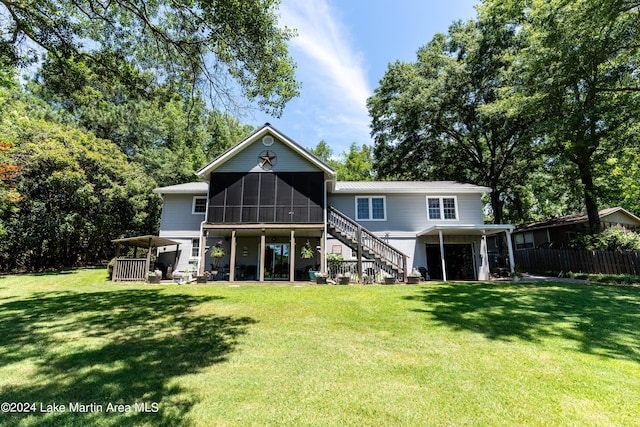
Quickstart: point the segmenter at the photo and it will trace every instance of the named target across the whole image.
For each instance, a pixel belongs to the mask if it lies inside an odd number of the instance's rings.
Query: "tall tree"
[[[143,165],[148,173],[162,186],[193,180],[195,170],[250,133],[252,128],[242,125],[229,114],[208,109],[200,98],[187,99],[182,93],[164,85],[140,91],[128,86],[115,76],[99,76],[82,60],[67,60],[67,76],[59,74],[51,60],[44,63],[34,79],[28,86],[29,90],[62,112],[70,122],[78,125],[102,139],[112,140],[131,159]],[[148,75],[131,68],[127,73],[144,81]]]
[[[373,180],[374,176],[372,152],[372,148],[364,144],[359,147],[355,142],[350,145],[348,152],[343,152],[340,158],[333,158],[333,150],[326,141],[321,140],[315,148],[310,148],[309,151],[330,166],[336,171],[338,180],[343,181],[362,181]]]
[[[624,145],[637,145],[639,139],[626,130],[636,121],[640,110],[640,76],[637,71],[640,58],[640,33],[637,26],[640,21],[640,2],[632,0],[550,0],[545,2],[529,0],[486,0],[480,11],[482,16],[499,17],[505,21],[507,28],[515,28],[528,44],[515,61],[523,81],[513,88],[521,107],[537,116],[538,133],[550,144],[552,155],[559,161],[569,162],[575,166],[579,177],[591,231],[599,230],[598,199],[599,190],[595,170]]]
[[[0,239],[0,269],[39,269],[59,267],[108,259],[114,250],[111,240],[126,235],[150,234],[156,229],[161,200],[151,191],[157,184],[147,176],[139,165],[128,161],[125,155],[112,143],[50,119],[52,115],[43,114],[33,96],[26,95],[27,103],[19,96],[12,97],[0,89],[0,102],[7,107],[0,122],[0,134],[15,145],[10,154],[14,162],[22,168],[15,182],[16,189],[23,198],[14,205],[18,210],[3,211],[0,220],[6,228],[7,237]]]
[[[313,154],[321,160],[326,163],[330,162],[332,159],[333,153],[332,149],[326,141],[321,140],[315,148],[310,148],[307,150]]]
[[[15,180],[21,168],[15,165],[3,162],[10,161],[9,159],[8,152],[12,144],[0,141],[0,218],[7,212],[16,212],[15,204],[21,200],[22,200],[22,196],[15,190]],[[0,237],[7,233],[3,221],[0,221]]]
[[[101,75],[117,75],[130,86],[138,86],[144,83],[130,75],[123,64],[132,63],[137,70],[151,70],[157,82],[187,82],[185,89],[194,95],[198,88],[210,94],[216,105],[231,107],[239,101],[234,95],[236,85],[241,89],[245,97],[267,111],[279,115],[287,101],[298,94],[298,86],[294,74],[294,64],[288,53],[287,42],[294,33],[290,29],[278,27],[277,0],[160,0],[152,2],[128,0],[115,0],[106,2],[98,0],[44,0],[22,1],[0,0],[0,62],[22,65],[35,61],[39,50],[44,49],[52,55],[61,73],[65,72],[68,58],[81,56]]]
[[[491,204],[495,223],[503,223],[505,197],[522,183],[532,166],[533,158],[532,140],[528,132],[528,117],[513,112],[501,88],[517,79],[507,58],[518,50],[520,37],[515,30],[490,17],[479,22],[455,23],[450,27],[448,35],[438,34],[425,46],[419,49],[416,63],[397,63],[390,65],[375,94],[367,101],[372,120],[373,135],[376,141],[374,166],[380,178],[460,180],[491,187]]]
[[[344,181],[370,181],[374,179],[375,175],[373,168],[373,151],[371,147],[365,144],[358,146],[355,142],[350,145],[348,152],[343,152],[343,160],[339,165],[337,170],[338,174],[338,179]]]

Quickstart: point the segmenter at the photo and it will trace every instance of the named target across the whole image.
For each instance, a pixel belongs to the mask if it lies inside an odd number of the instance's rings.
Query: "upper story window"
[[[356,220],[376,220],[381,221],[386,220],[386,205],[384,196],[379,196],[375,197],[356,197]]]
[[[458,220],[456,197],[427,197],[427,202],[428,220]]]
[[[192,208],[192,214],[202,214],[206,213],[206,207],[207,201],[206,197],[202,197],[196,196],[197,197],[193,197]]]

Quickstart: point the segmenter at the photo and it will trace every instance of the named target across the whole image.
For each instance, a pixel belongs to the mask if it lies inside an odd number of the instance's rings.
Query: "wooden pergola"
[[[112,240],[116,245],[116,250],[115,263],[113,268],[112,281],[122,281],[143,282],[147,281],[148,273],[151,269],[151,254],[153,248],[176,245],[176,258],[181,243],[157,236],[149,235]],[[123,246],[135,247],[134,258],[121,257],[121,250]],[[144,248],[149,249],[145,258],[137,258],[137,248]]]

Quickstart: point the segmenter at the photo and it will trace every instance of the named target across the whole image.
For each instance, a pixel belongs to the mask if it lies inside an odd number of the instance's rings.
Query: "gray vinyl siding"
[[[640,226],[637,221],[622,212],[614,212],[614,213],[601,217],[601,221],[606,224],[614,225],[619,224],[626,228],[628,228],[632,230]]]
[[[165,194],[164,199],[161,219],[160,236],[169,238],[186,237],[198,237],[201,223],[205,218],[205,214],[192,214],[192,201],[195,194]],[[199,193],[197,196],[206,196]]]
[[[192,243],[192,238],[178,238],[174,237],[170,239],[180,243],[179,252],[179,257],[176,264],[174,264],[175,260],[175,254],[176,246],[170,246],[162,248],[159,248],[157,261],[165,266],[165,267],[171,265],[172,271],[192,271],[194,265],[197,265],[197,258],[191,257]],[[196,238],[197,236],[192,237]]]
[[[480,194],[451,194],[428,195],[422,194],[386,194],[386,221],[372,220],[358,221],[364,227],[375,233],[386,232],[417,233],[431,226],[443,224],[476,225],[484,223],[482,204]],[[447,220],[435,221],[428,221],[426,202],[427,197],[447,197],[456,196],[458,220],[454,221]],[[380,197],[380,194],[329,194],[327,203],[351,218],[356,219],[356,197]]]
[[[274,138],[274,143],[269,147],[263,146],[261,139],[256,141],[223,164],[216,168],[215,172],[262,172],[263,170],[259,165],[259,155],[264,151],[268,151],[272,154],[275,153],[277,157],[276,164],[272,170],[278,172],[315,172],[320,171],[320,169],[302,157],[286,145]]]

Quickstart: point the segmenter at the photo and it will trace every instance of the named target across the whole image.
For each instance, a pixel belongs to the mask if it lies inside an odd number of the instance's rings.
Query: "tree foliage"
[[[331,163],[333,154],[333,150],[325,140],[321,140],[315,148],[308,148],[308,151],[313,154],[325,163],[329,164],[333,167],[330,163]]]
[[[375,177],[375,173],[373,167],[373,148],[365,144],[359,146],[355,143],[352,143],[349,148],[349,152],[343,152],[344,163],[338,169],[338,179],[345,181],[372,181]]]
[[[483,0],[476,23],[454,24],[446,35],[439,35],[419,50],[416,63],[392,63],[369,103],[375,145],[375,166],[379,176],[400,179],[446,179],[463,180],[490,187],[494,221],[522,222],[587,210],[592,231],[598,229],[598,205],[625,206],[637,212],[637,154],[639,145],[637,119],[640,114],[640,31],[640,3],[634,0],[552,0],[547,2],[528,0]]]
[[[456,23],[451,26],[447,35],[437,34],[430,43],[419,49],[416,62],[391,64],[375,93],[368,101],[375,144],[375,167],[380,178],[431,180],[458,180],[491,187],[491,202],[495,223],[502,223],[505,199],[517,197],[516,186],[523,185],[534,158],[533,142],[529,130],[527,115],[514,112],[500,89],[518,79],[512,72],[512,64],[506,59],[519,48],[519,37],[516,31],[493,19],[478,22]]]
[[[514,61],[523,80],[512,87],[517,108],[531,112],[537,119],[537,131],[549,144],[549,154],[574,165],[578,176],[591,230],[596,231],[599,225],[598,202],[602,189],[598,187],[596,172],[600,164],[606,163],[609,156],[614,156],[622,146],[631,144],[637,147],[637,136],[629,132],[629,126],[635,122],[640,110],[640,76],[637,71],[640,57],[640,33],[637,26],[640,21],[640,3],[632,0],[552,0],[548,1],[516,0],[486,0],[480,16],[502,17],[510,28],[516,28],[526,44]]]
[[[620,206],[632,212],[640,213],[640,174],[640,150],[633,146],[627,146],[618,151],[615,156],[609,156],[606,161],[595,166],[595,171],[597,178],[595,182],[599,190],[599,202],[606,206]]]
[[[616,251],[640,251],[640,234],[632,232],[627,232],[618,228],[613,227],[605,229],[602,233],[596,234],[590,234],[578,236],[570,242],[570,246],[575,249],[597,250]]]
[[[22,200],[22,196],[16,191],[14,182],[21,168],[15,165],[3,162],[7,161],[11,161],[7,159],[7,153],[11,147],[12,143],[8,143],[0,141],[0,217],[2,217],[5,212],[15,212],[15,204],[21,200]],[[0,238],[6,234],[6,230],[2,221],[0,221]]]
[[[137,87],[145,83],[130,73],[127,64],[132,64],[135,70],[150,70],[157,83],[187,84],[183,87],[193,95],[198,89],[208,93],[218,106],[233,107],[238,101],[233,87],[239,87],[245,97],[270,113],[279,115],[287,101],[298,94],[298,86],[294,74],[295,65],[288,54],[287,42],[294,33],[290,29],[278,27],[277,0],[179,0],[147,2],[120,0],[105,2],[97,0],[71,1],[49,0],[20,1],[0,0],[0,61],[8,65],[23,65],[35,62],[39,49],[44,49],[56,59],[54,63],[61,74],[65,73],[68,58],[81,58],[101,76],[116,76],[128,86]]]
[[[350,145],[348,152],[343,152],[340,158],[333,158],[333,151],[326,141],[321,140],[315,148],[310,148],[309,151],[330,166],[336,171],[338,180],[343,181],[370,181],[374,179],[375,175],[373,167],[372,148],[365,144],[359,146],[355,142]]]
[[[196,170],[251,132],[251,127],[242,125],[230,115],[206,108],[201,98],[188,99],[178,91],[166,86],[155,87],[149,86],[143,91],[132,89],[116,77],[106,78],[99,76],[82,60],[67,60],[67,75],[58,74],[51,61],[45,62],[29,86],[30,90],[58,110],[69,122],[95,134],[99,138],[110,140],[133,160],[141,164],[149,174],[162,186],[191,181]],[[145,74],[129,69],[130,74],[142,80],[146,79]]]
[[[10,156],[22,169],[15,185],[22,198],[16,205],[16,210],[1,213],[7,236],[0,241],[0,268],[4,270],[13,269],[39,269],[74,265],[78,263],[96,262],[112,257],[113,248],[112,239],[130,235],[149,234],[155,230],[160,206],[160,199],[151,191],[157,184],[146,175],[140,166],[127,160],[114,144],[63,124],[44,118],[38,110],[31,112],[31,102],[23,103],[18,99],[9,97],[6,93],[0,93],[0,98],[8,108],[0,125],[0,131],[15,147]]]

